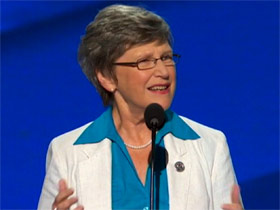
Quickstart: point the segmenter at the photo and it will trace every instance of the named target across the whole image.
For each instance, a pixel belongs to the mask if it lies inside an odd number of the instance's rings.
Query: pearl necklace
[[[129,148],[139,150],[139,149],[143,149],[149,146],[152,142],[152,140],[151,140],[146,143],[147,144],[137,146],[128,144],[124,142],[125,145]]]

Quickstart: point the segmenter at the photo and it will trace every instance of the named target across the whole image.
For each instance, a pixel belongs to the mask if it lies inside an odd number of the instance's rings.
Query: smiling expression
[[[158,103],[165,109],[169,108],[173,99],[176,83],[176,74],[175,65],[165,66],[161,60],[158,60],[155,67],[147,70],[140,70],[136,67],[126,66],[115,66],[115,71],[117,82],[114,82],[114,97],[116,105],[126,105],[130,110],[137,109],[144,110],[151,103]],[[157,42],[153,42],[147,44],[135,46],[127,50],[121,57],[116,60],[116,62],[134,62],[147,59],[158,58],[168,55],[172,55],[172,49],[168,43],[160,44]]]

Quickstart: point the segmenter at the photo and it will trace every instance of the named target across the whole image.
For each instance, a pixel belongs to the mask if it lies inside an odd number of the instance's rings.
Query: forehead
[[[145,44],[134,45],[125,51],[125,53],[121,57],[130,55],[133,56],[139,56],[148,54],[154,55],[152,54],[168,52],[172,51],[172,49],[168,42],[162,43],[156,41],[154,42],[153,42]]]

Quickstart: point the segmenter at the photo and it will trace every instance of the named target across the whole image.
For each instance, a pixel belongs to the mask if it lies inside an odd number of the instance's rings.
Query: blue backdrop
[[[241,187],[245,209],[279,209],[279,37],[279,3],[275,1],[179,1],[175,2],[161,1],[126,2],[125,4],[141,5],[163,16],[170,25],[175,38],[174,51],[182,55],[181,61],[177,67],[178,75],[177,91],[172,108],[178,113],[199,122],[224,131],[227,136],[236,173]],[[95,1],[76,2],[70,1],[1,1],[1,8],[1,151],[1,209],[36,209],[45,173],[45,157],[48,145],[52,138],[95,119],[104,109],[97,93],[84,76],[76,60],[78,44],[87,24],[92,20],[98,10],[109,4],[119,2]]]

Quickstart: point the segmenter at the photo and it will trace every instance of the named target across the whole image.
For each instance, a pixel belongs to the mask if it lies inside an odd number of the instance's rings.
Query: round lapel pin
[[[184,163],[180,161],[178,161],[175,163],[175,167],[178,172],[183,172],[185,169]]]

